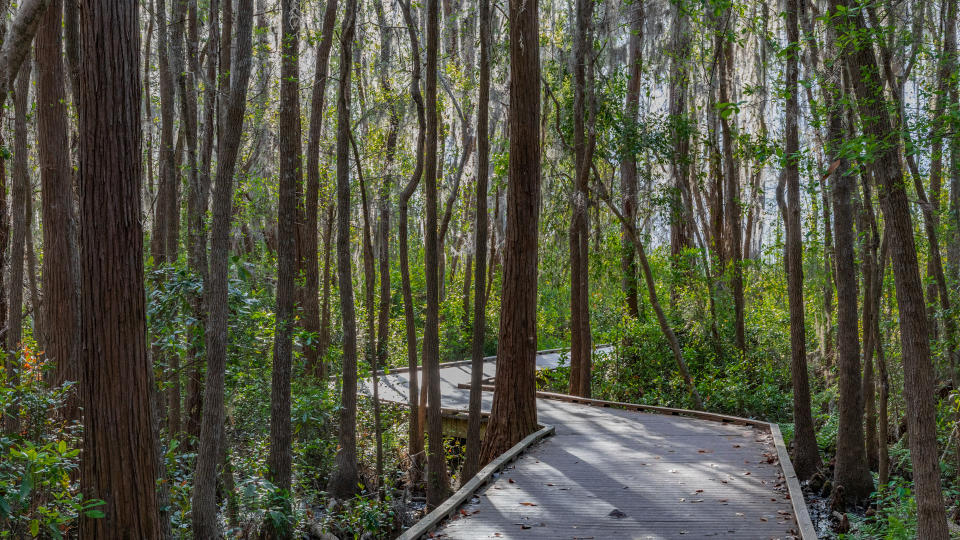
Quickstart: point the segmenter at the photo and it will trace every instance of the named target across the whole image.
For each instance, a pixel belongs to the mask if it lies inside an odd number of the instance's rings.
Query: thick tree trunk
[[[337,262],[340,301],[343,329],[343,369],[338,441],[339,445],[336,457],[336,469],[329,481],[328,489],[333,496],[340,498],[349,498],[358,490],[358,475],[356,445],[357,389],[357,338],[351,263],[350,244],[351,189],[350,184],[350,142],[351,134],[350,113],[352,48],[355,31],[357,10],[357,0],[347,0],[341,31],[340,79],[337,107],[338,111],[336,152],[337,166]]]
[[[212,195],[212,216],[210,236],[209,270],[205,284],[205,305],[207,309],[206,346],[207,366],[202,404],[203,413],[195,472],[191,511],[194,539],[217,538],[220,534],[217,516],[216,483],[216,468],[220,462],[227,443],[223,440],[224,424],[224,385],[228,339],[228,289],[230,236],[233,195],[233,176],[238,156],[251,68],[253,9],[253,0],[239,0],[236,16],[237,26],[235,62],[224,61],[224,57],[229,59],[232,37],[233,0],[223,0],[223,29],[221,46],[220,79],[221,112],[217,128],[219,141],[215,188]],[[226,72],[232,64],[236,64],[236,71]],[[215,20],[217,15],[215,11],[211,15]]]
[[[79,145],[79,166],[81,269],[83,295],[81,300],[82,326],[80,390],[85,413],[80,485],[84,497],[103,500],[103,518],[80,517],[80,535],[85,538],[110,538],[122,531],[125,536],[147,539],[159,538],[161,529],[156,488],[156,450],[151,397],[154,393],[152,371],[147,357],[142,228],[139,218],[142,174],[141,156],[139,27],[137,2],[131,0],[111,2],[80,0]]]
[[[540,198],[540,69],[539,48],[527,45],[538,42],[538,0],[510,0],[508,10],[510,42],[510,59],[509,158],[506,236],[504,240],[503,279],[499,336],[497,356],[499,360],[490,420],[482,446],[481,463],[488,463],[537,428],[535,375],[535,358],[537,346],[536,312],[537,298],[538,236]]]

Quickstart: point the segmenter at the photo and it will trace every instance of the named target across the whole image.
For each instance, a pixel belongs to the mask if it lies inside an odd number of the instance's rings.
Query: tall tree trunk
[[[363,223],[362,236],[362,254],[364,281],[364,311],[366,318],[366,330],[364,350],[364,355],[372,372],[374,424],[376,453],[375,471],[377,492],[379,498],[383,485],[383,456],[378,382],[377,363],[375,316],[375,298],[376,274],[372,238],[371,214],[367,199],[367,190],[362,171],[362,164],[358,148],[355,139],[351,133],[351,142],[360,188]]]
[[[415,169],[399,197],[398,210],[398,246],[401,277],[401,285],[404,308],[405,333],[409,373],[409,441],[408,454],[411,459],[411,468],[415,471],[420,468],[424,450],[424,438],[419,405],[420,388],[417,374],[417,334],[413,306],[409,267],[408,228],[408,204],[420,181],[424,167],[425,131],[425,108],[420,88],[421,74],[420,47],[417,35],[417,25],[412,16],[409,0],[401,0],[401,6],[411,46],[412,72],[410,92],[417,111],[418,128]]]
[[[80,230],[82,291],[81,393],[85,414],[80,486],[85,497],[103,500],[103,518],[81,516],[80,535],[85,538],[109,538],[121,531],[127,536],[148,539],[159,538],[161,527],[156,488],[156,450],[151,397],[154,393],[152,371],[147,357],[142,228],[139,218],[142,174],[140,108],[141,93],[138,3],[132,0],[109,2],[80,0],[79,136]]]
[[[357,491],[358,479],[356,444],[357,388],[357,347],[356,322],[350,253],[350,140],[351,136],[350,113],[352,48],[355,32],[357,9],[357,0],[348,0],[341,28],[341,46],[339,83],[336,155],[337,165],[337,266],[343,329],[343,359],[341,401],[336,469],[329,481],[328,489],[333,496],[340,498],[349,498]]]
[[[851,202],[854,186],[853,173],[846,158],[840,151],[840,144],[845,134],[840,100],[834,100],[835,107],[829,111],[829,154],[837,165],[833,173],[832,196],[834,214],[837,299],[838,303],[837,324],[837,357],[839,398],[838,403],[839,420],[834,478],[836,505],[856,504],[866,499],[873,490],[872,480],[866,460],[863,421],[863,402],[861,391],[860,345],[859,341],[857,268],[855,264],[853,210]],[[839,85],[842,78],[837,77],[832,80]],[[839,71],[835,68],[833,72],[839,76]]]
[[[427,429],[429,441],[427,491],[427,507],[433,509],[446,498],[449,491],[441,421],[441,401],[439,373],[439,277],[438,273],[439,255],[437,208],[438,153],[437,148],[439,133],[437,103],[438,97],[437,93],[439,50],[439,0],[427,0],[427,31],[425,93],[426,123],[424,186],[426,208],[425,213],[425,258],[426,306],[422,364],[427,374],[425,385],[427,393]]]
[[[574,92],[573,108],[575,171],[575,182],[572,200],[572,215],[570,230],[571,316],[570,386],[568,391],[573,395],[589,397],[590,393],[592,346],[590,332],[589,305],[589,234],[588,225],[589,191],[588,184],[595,141],[593,120],[594,114],[592,101],[593,41],[592,26],[593,0],[577,0],[576,5],[576,31],[573,48]]]
[[[538,42],[538,0],[510,0],[508,14],[510,42],[509,125],[509,156],[506,236],[504,240],[503,277],[500,323],[497,355],[499,359],[491,415],[481,451],[481,463],[488,463],[537,428],[537,418],[535,391],[535,360],[537,344],[536,312],[537,298],[538,236],[540,196],[540,69],[539,48],[527,45]]]
[[[390,117],[385,150],[385,160],[383,166],[383,180],[379,188],[379,212],[377,233],[379,250],[377,261],[380,282],[379,299],[377,310],[377,334],[374,361],[372,368],[374,381],[374,405],[377,451],[378,496],[382,499],[384,491],[382,435],[381,428],[378,377],[378,369],[387,365],[388,359],[390,306],[391,302],[390,255],[389,233],[390,229],[390,201],[393,173],[392,168],[396,153],[399,127],[402,117],[402,110],[394,101],[390,109]],[[391,41],[383,6],[377,4],[378,21],[381,27],[380,38],[380,88],[392,101],[392,91],[389,74],[389,69],[391,58]]]
[[[786,28],[788,47],[794,50],[787,59],[786,72],[786,113],[785,176],[788,204],[783,210],[786,232],[786,269],[788,281],[787,285],[790,311],[791,377],[793,390],[794,444],[793,461],[798,478],[802,480],[809,479],[819,468],[820,460],[811,409],[806,357],[803,288],[803,250],[801,232],[801,209],[799,163],[799,133],[798,126],[799,114],[798,85],[800,44],[798,22],[798,5],[802,0],[789,0],[786,7]]]
[[[878,484],[882,486],[887,484],[889,480],[889,436],[888,432],[889,420],[888,408],[889,398],[889,377],[886,364],[883,343],[883,336],[879,323],[879,313],[883,296],[883,284],[886,272],[886,262],[888,258],[888,236],[885,232],[881,244],[876,275],[874,282],[874,291],[875,315],[872,322],[875,337],[877,364],[879,377],[878,426]]]
[[[321,333],[320,307],[318,303],[319,286],[318,233],[318,205],[320,178],[320,141],[322,134],[326,87],[338,2],[337,0],[327,0],[324,15],[321,38],[316,53],[315,73],[311,101],[309,130],[306,154],[307,160],[304,229],[305,290],[303,296],[303,322],[304,330],[310,333]],[[308,371],[320,376],[322,381],[326,374],[321,357],[322,339],[314,339],[304,344],[303,351]],[[325,250],[325,274],[329,259]],[[325,299],[329,289],[325,283]]]
[[[173,124],[175,104],[174,87],[174,79],[170,62],[169,32],[172,25],[168,24],[166,0],[155,0],[155,17],[158,30],[157,45],[161,133],[160,140],[157,195],[154,208],[150,247],[154,270],[159,269],[168,262],[168,237],[172,228],[173,208],[175,204],[176,172]],[[159,403],[159,415],[167,420],[168,428],[177,427],[170,424],[179,421],[179,412],[170,415],[169,406],[174,401],[179,405],[179,370],[174,370],[173,360],[164,352],[159,339],[152,339],[151,356],[154,364],[159,369],[166,368],[163,378],[171,380],[176,378],[177,383],[168,387],[166,399]],[[164,286],[162,277],[158,273],[154,286],[159,289]]]
[[[690,138],[687,123],[687,105],[688,69],[690,41],[687,25],[687,16],[682,5],[673,6],[674,14],[671,42],[671,71],[669,83],[669,120],[672,132],[673,153],[671,166],[673,175],[670,198],[670,219],[671,251],[675,265],[685,249],[691,246],[690,230],[696,227],[691,210],[686,207],[690,167]],[[631,57],[633,57],[634,39],[638,40],[642,27],[642,4],[638,2],[633,24],[637,25],[631,37]],[[631,61],[632,70],[631,79],[641,76],[640,67]],[[625,217],[635,223],[635,218],[624,204]],[[638,81],[635,91],[639,99],[640,86]],[[635,112],[631,111],[631,121],[635,121]],[[636,46],[638,58],[640,53],[639,42]]]
[[[722,130],[723,170],[723,200],[725,224],[727,239],[726,246],[731,269],[730,285],[733,297],[735,316],[735,344],[742,353],[746,353],[742,253],[742,239],[740,201],[740,185],[736,164],[734,160],[732,109],[728,108],[720,113],[720,122]],[[731,89],[734,66],[733,61],[733,47],[729,37],[735,24],[733,10],[728,8],[721,20],[716,41],[716,53],[719,57],[719,101],[731,108]]]
[[[479,0],[479,36],[480,46],[477,121],[477,149],[476,212],[474,238],[475,243],[474,282],[474,309],[471,350],[471,385],[469,397],[469,410],[465,460],[461,477],[466,480],[476,475],[480,468],[480,444],[483,366],[483,351],[486,323],[486,306],[485,302],[488,226],[489,217],[487,207],[489,167],[490,163],[489,124],[490,78],[490,50],[492,40],[490,0]]]
[[[876,274],[878,250],[880,242],[878,229],[874,213],[869,175],[864,171],[861,175],[863,190],[863,198],[858,224],[858,232],[861,238],[861,254],[863,279],[862,324],[864,340],[863,353],[863,374],[861,392],[864,403],[865,448],[868,466],[874,472],[878,467],[877,415],[876,404],[876,384],[874,376],[874,352],[876,348],[875,341],[880,337],[874,330],[874,319],[880,306],[874,301],[878,278]]]
[[[197,79],[200,75],[197,0],[179,0],[179,11],[186,14],[187,27],[183,42],[186,56],[186,69],[182,71],[178,79],[182,125],[185,140],[188,187],[188,202],[187,223],[188,237],[187,248],[188,266],[203,281],[207,272],[206,228],[205,221],[208,206],[209,190],[201,177],[198,150],[199,143],[198,124],[198,86]],[[189,342],[186,350],[185,367],[190,367],[188,375],[185,421],[182,426],[190,436],[188,440],[199,435],[199,406],[201,388],[200,367],[204,361],[202,337],[205,315],[201,294],[191,293],[188,298],[192,319],[189,331]]]
[[[212,195],[212,216],[210,236],[209,270],[205,284],[205,305],[207,310],[206,345],[207,366],[202,404],[203,413],[195,472],[191,511],[194,539],[216,538],[220,535],[217,513],[216,484],[216,468],[220,463],[227,443],[223,440],[224,424],[224,385],[228,339],[228,292],[230,233],[234,191],[233,177],[238,157],[246,103],[247,90],[252,64],[253,0],[239,0],[236,15],[237,24],[235,61],[229,61],[232,37],[233,0],[222,0],[223,20],[219,85],[220,105],[216,178]],[[217,14],[214,10],[210,16],[216,20]],[[234,63],[237,70],[228,71]]]
[[[325,357],[331,341],[331,330],[330,291],[332,283],[331,268],[331,263],[333,228],[336,207],[333,201],[325,203],[327,207],[323,251],[324,255],[323,284],[323,289],[321,307],[321,319],[319,333],[318,361],[310,372],[314,374],[318,379],[323,380],[327,379],[328,368],[325,361]]]
[[[53,0],[44,16],[36,38],[37,90],[37,131],[41,184],[41,212],[43,227],[43,256],[42,287],[44,296],[43,319],[47,330],[43,345],[47,356],[56,362],[53,380],[54,385],[79,379],[79,367],[76,362],[80,326],[79,297],[79,258],[70,153],[63,150],[68,148],[68,123],[62,48],[62,0]],[[67,401],[62,413],[64,418],[70,420],[79,419],[80,413],[76,397]]]
[[[295,281],[297,256],[295,243],[297,208],[297,188],[301,181],[301,154],[299,90],[299,37],[300,13],[296,0],[281,0],[282,31],[281,42],[280,105],[278,126],[279,152],[279,199],[277,229],[278,243],[277,258],[278,262],[275,311],[276,325],[274,342],[271,393],[270,449],[267,478],[283,493],[290,493],[292,469],[291,384]],[[272,535],[279,538],[292,538],[291,525],[268,520]],[[288,500],[281,510],[285,515],[291,515]]]
[[[29,58],[21,64],[15,81],[14,102],[14,148],[12,178],[12,198],[11,202],[12,218],[12,237],[9,269],[7,330],[5,337],[5,345],[7,372],[10,383],[14,386],[20,382],[19,371],[22,366],[20,360],[23,314],[24,261],[26,218],[26,198],[30,182],[28,168],[29,153],[27,139],[27,112],[32,63]],[[19,413],[15,408],[7,417],[6,425],[8,432],[15,433],[19,431]]]

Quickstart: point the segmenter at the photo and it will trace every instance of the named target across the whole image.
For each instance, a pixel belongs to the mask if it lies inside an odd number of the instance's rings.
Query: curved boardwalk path
[[[799,537],[797,522],[771,434],[756,427],[694,418],[584,405],[549,399],[537,399],[539,423],[555,425],[555,435],[542,440],[507,467],[461,507],[455,518],[442,524],[432,537],[448,539],[518,538],[586,539],[743,538],[758,539]],[[442,407],[467,410],[469,390],[459,389],[457,384],[470,383],[470,366],[458,363],[441,367]],[[396,373],[380,378],[380,399],[406,403],[408,374]],[[556,366],[560,355],[554,353],[538,355],[538,368]],[[495,362],[487,361],[483,377],[495,377]],[[483,409],[489,411],[492,392],[484,392]]]

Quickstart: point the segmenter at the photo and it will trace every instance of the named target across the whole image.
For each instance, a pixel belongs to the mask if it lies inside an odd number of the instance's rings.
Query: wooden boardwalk
[[[555,426],[555,435],[541,441],[506,468],[433,533],[435,538],[454,539],[510,538],[592,539],[739,538],[759,539],[799,537],[799,529],[771,434],[756,427],[694,418],[584,405],[549,399],[538,399],[538,421]],[[467,410],[469,391],[457,387],[470,380],[470,366],[461,364],[441,367],[442,407]],[[396,373],[381,378],[380,398],[405,403],[408,373]],[[555,366],[560,357],[555,353],[538,356],[538,368]],[[484,377],[495,377],[495,362],[485,362]],[[483,409],[489,411],[492,394],[484,391]]]

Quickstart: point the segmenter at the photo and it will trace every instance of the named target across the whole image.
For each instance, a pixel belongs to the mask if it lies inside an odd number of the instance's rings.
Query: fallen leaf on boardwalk
[[[742,446],[739,444],[733,444],[733,447],[735,448],[739,448]]]
[[[724,503],[727,503],[728,499],[720,499],[716,502]]]
[[[512,484],[512,483],[516,483],[515,482],[511,477],[510,479],[509,477],[508,482]]]
[[[524,529],[530,529],[531,527],[530,525],[526,524],[521,524],[521,528]]]
[[[705,490],[701,489],[698,489],[694,492],[699,493],[701,493]]]
[[[552,483],[548,483],[545,485],[549,486],[553,486],[556,484]]]
[[[475,514],[480,513],[480,510],[476,510],[472,512],[471,513],[471,514]]]
[[[767,522],[768,520],[767,518],[763,517],[761,517],[760,520],[764,522]]]
[[[607,515],[616,519],[621,519],[627,517],[627,514],[626,514],[618,509],[614,509]]]
[[[536,503],[528,502],[522,502],[519,504],[526,506],[537,506],[537,504]]]
[[[690,501],[692,503],[699,503],[704,502],[704,499],[695,499]]]
[[[751,473],[752,472],[748,471],[743,474],[747,475],[750,475]]]
[[[681,498],[680,497],[679,502],[685,502],[685,498]]]
[[[701,449],[697,451],[699,452],[698,453],[704,454],[709,453],[713,453],[713,450]]]
[[[460,512],[460,514],[464,516],[468,516],[470,514],[465,510],[461,509]]]
[[[782,510],[778,510],[777,513],[781,515],[789,515],[791,514],[787,511]]]

